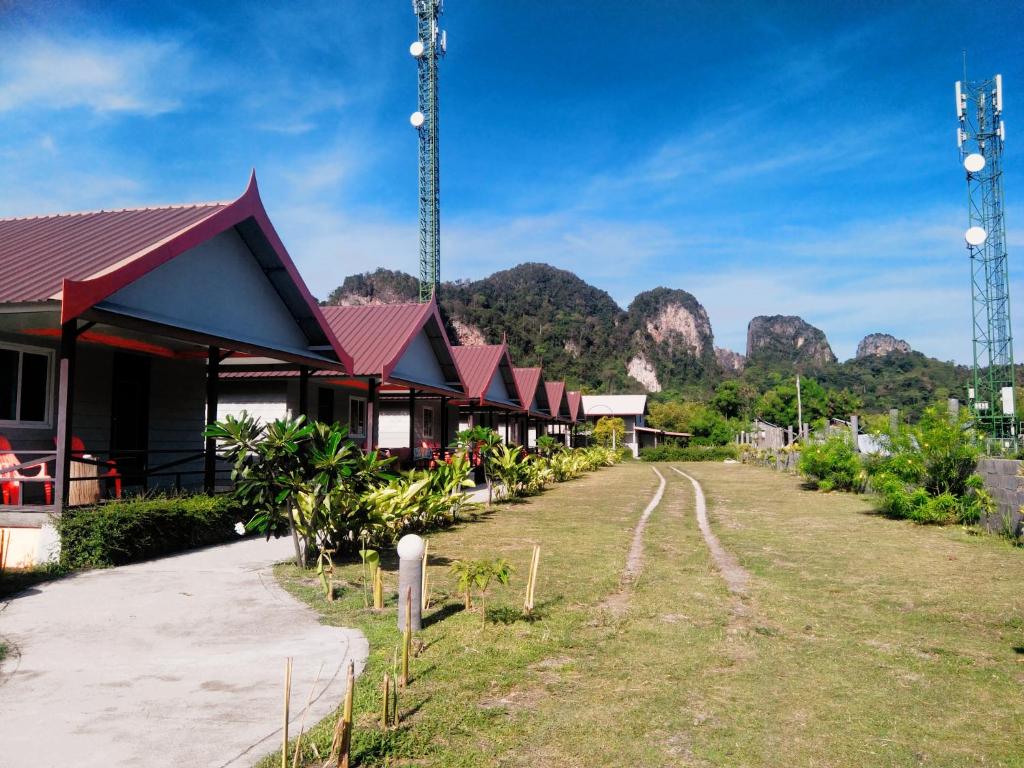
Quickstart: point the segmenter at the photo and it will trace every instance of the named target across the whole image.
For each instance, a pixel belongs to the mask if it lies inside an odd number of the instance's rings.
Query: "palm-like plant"
[[[488,491],[488,506],[492,501],[492,474],[490,468],[491,459],[498,447],[503,445],[501,437],[495,430],[481,426],[477,426],[460,432],[456,436],[456,444],[469,453],[478,452],[484,471],[484,476]]]
[[[488,589],[493,581],[506,585],[510,582],[512,566],[502,558],[493,560],[483,559],[463,561],[458,559],[451,565],[451,572],[455,574],[459,591],[463,593],[465,607],[468,611],[473,608],[472,593],[475,588],[478,592],[480,600],[482,623],[486,623],[486,597]]]

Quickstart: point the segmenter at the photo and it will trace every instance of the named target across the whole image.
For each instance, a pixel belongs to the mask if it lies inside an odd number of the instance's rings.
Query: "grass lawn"
[[[358,765],[475,766],[780,766],[1024,766],[1024,609],[1019,594],[1024,578],[1024,554],[997,538],[890,521],[871,514],[869,498],[803,491],[795,478],[742,465],[680,464],[703,483],[714,531],[751,575],[749,598],[730,596],[710,561],[693,516],[693,492],[688,481],[663,467],[669,488],[647,527],[643,575],[617,597],[632,527],[658,484],[650,465],[629,463],[562,485],[524,503],[499,506],[482,520],[431,536],[431,579],[435,593],[409,690],[402,695],[403,725],[385,734],[377,728],[380,680],[398,644],[393,607],[381,617],[363,609],[356,564],[338,569],[345,587],[336,603],[324,602],[308,574],[284,565],[277,572],[286,587],[319,610],[327,622],[361,627],[370,639],[371,659],[358,684],[356,750]],[[486,627],[477,613],[463,612],[446,567],[452,558],[504,556],[517,567],[511,587],[494,587]],[[542,545],[537,620],[525,621],[520,612],[530,547]],[[319,725],[313,739],[325,753],[332,722]]]

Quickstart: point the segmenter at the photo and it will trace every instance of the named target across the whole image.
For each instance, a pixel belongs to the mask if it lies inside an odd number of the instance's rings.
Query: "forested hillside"
[[[949,396],[965,397],[969,369],[913,352],[908,343],[883,333],[869,333],[858,347],[858,357],[837,363],[825,333],[795,316],[760,316],[749,322],[746,355],[716,348],[709,316],[697,298],[683,290],[660,287],[638,294],[625,311],[606,292],[589,284],[573,273],[544,264],[526,263],[479,280],[443,283],[439,300],[453,341],[466,344],[497,343],[506,338],[517,365],[542,365],[551,379],[565,379],[570,386],[594,392],[650,392],[658,401],[686,400],[710,403],[721,389],[734,401],[724,409],[740,419],[755,415],[783,420],[795,396],[795,375],[801,373],[822,416],[845,416],[851,410],[880,414],[895,406],[914,419],[926,405]],[[381,269],[348,277],[329,295],[328,304],[391,303],[418,299],[417,278],[401,272]]]

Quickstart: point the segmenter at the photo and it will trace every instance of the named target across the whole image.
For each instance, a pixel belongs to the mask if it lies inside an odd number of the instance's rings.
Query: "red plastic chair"
[[[114,482],[115,494],[115,498],[120,499],[122,496],[122,477],[117,468],[116,462],[113,458],[106,460],[97,460],[97,464],[101,467],[106,467],[107,471],[99,475],[100,479],[112,480]],[[85,457],[86,453],[86,449],[83,441],[78,436],[72,436],[71,441],[71,453],[72,459],[80,459]],[[58,439],[54,438],[55,445]]]
[[[12,446],[6,437],[0,435],[0,496],[4,505],[18,505],[21,500],[21,480],[31,478],[48,478],[47,468],[45,464],[39,464],[37,474],[29,474],[21,470],[8,469],[21,463],[12,451]],[[43,483],[45,503],[51,506],[53,497],[53,482]]]

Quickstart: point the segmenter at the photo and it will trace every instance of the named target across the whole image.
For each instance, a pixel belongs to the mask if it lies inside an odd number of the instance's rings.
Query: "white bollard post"
[[[404,633],[406,606],[411,594],[412,605],[411,618],[411,627],[414,632],[421,631],[422,607],[422,564],[425,548],[424,540],[419,535],[409,534],[400,539],[397,546],[397,551],[399,558],[398,617],[398,630]]]

